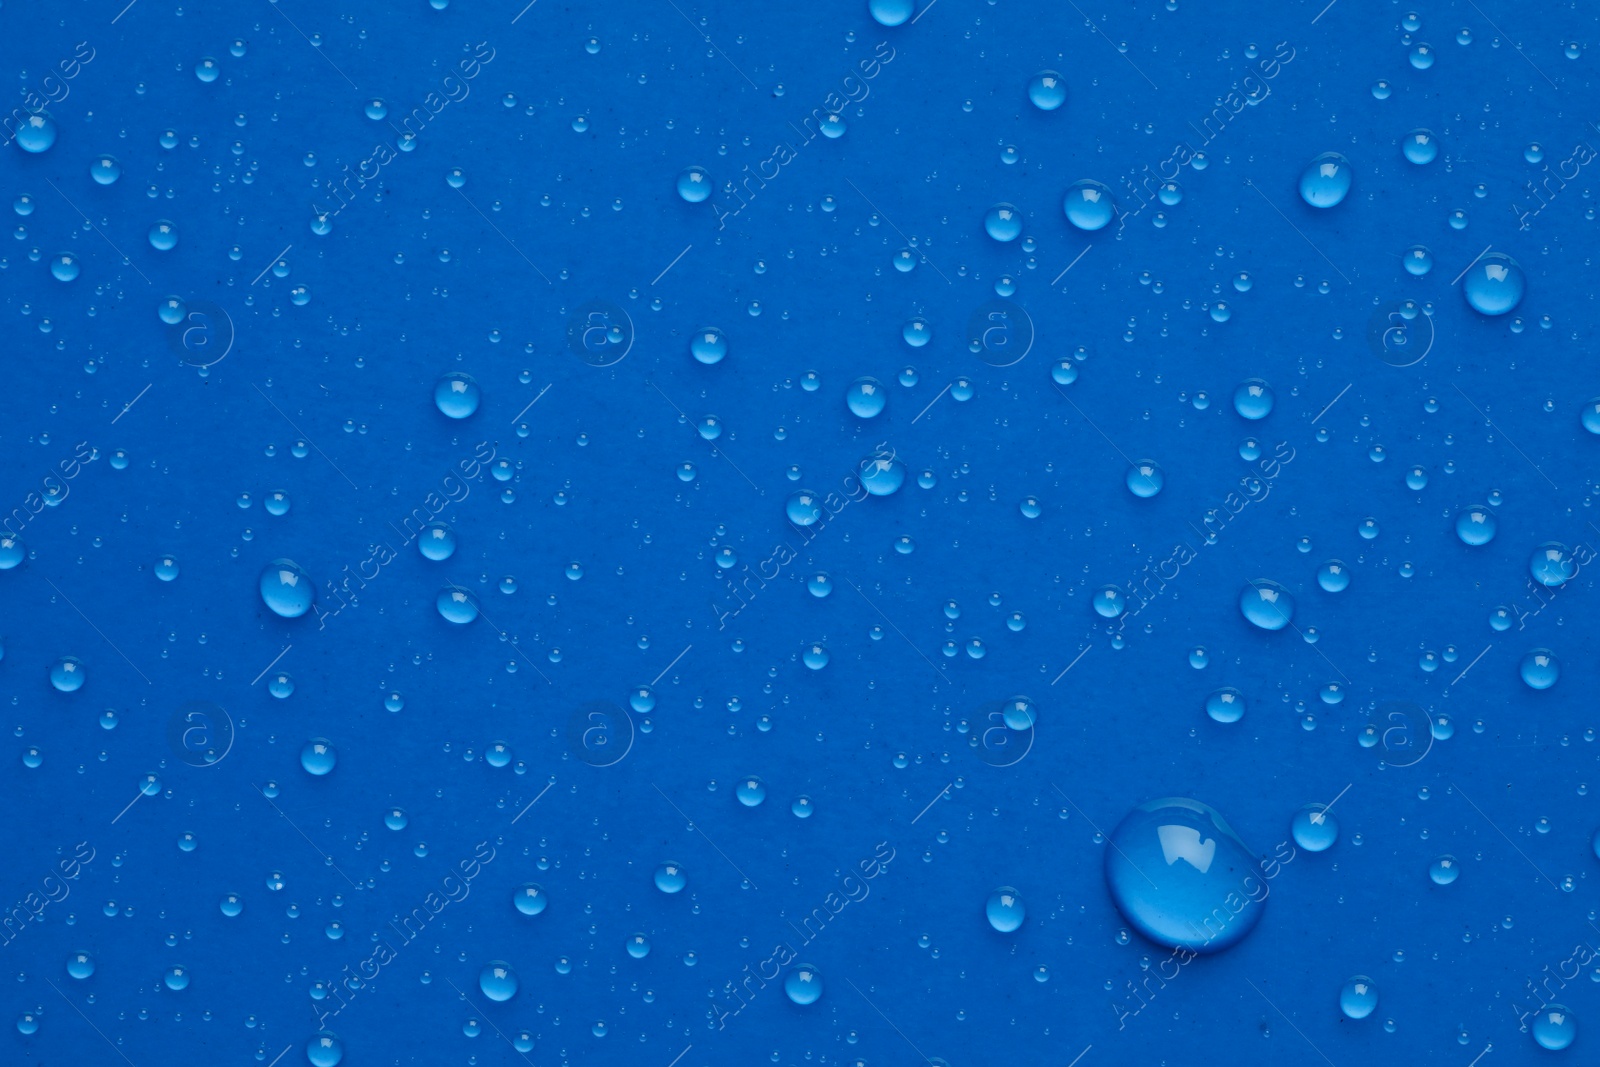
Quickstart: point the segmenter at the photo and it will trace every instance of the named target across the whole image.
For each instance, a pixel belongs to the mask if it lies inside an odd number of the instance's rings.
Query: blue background
[[[1519,1026],[1527,981],[1595,940],[1590,776],[1595,589],[1584,571],[1521,627],[1490,629],[1496,604],[1534,611],[1527,559],[1542,542],[1592,546],[1593,447],[1578,412],[1592,394],[1594,208],[1586,169],[1520,230],[1536,141],[1551,165],[1593,142],[1596,7],[1428,6],[1408,39],[1395,4],[1120,4],[1110,8],[942,0],[887,28],[855,0],[802,10],[737,4],[261,4],[71,3],[0,9],[16,108],[85,40],[95,53],[48,108],[60,135],[42,155],[0,148],[7,196],[32,198],[0,260],[6,330],[1,511],[18,507],[85,441],[99,453],[22,532],[27,562],[0,574],[6,691],[14,727],[5,786],[6,901],[22,902],[81,840],[95,850],[67,896],[1,948],[13,973],[0,1013],[37,1015],[37,1033],[2,1027],[6,1062],[305,1061],[317,980],[334,981],[484,840],[496,858],[331,1021],[349,1063],[512,1063],[525,1030],[532,1062],[785,1063],[1316,1061],[1524,1063],[1547,1056]],[[1151,797],[1190,795],[1216,807],[1259,855],[1287,840],[1294,811],[1346,789],[1338,844],[1284,866],[1261,924],[1237,948],[1193,963],[1132,1018],[1125,985],[1169,951],[1131,934],[1103,884],[1101,835]],[[773,983],[723,1029],[707,1017],[713,995],[763,959],[883,841],[896,858],[799,956],[822,974],[823,998],[801,1008]],[[904,489],[848,505],[740,613],[713,556],[727,545],[751,568],[800,536],[783,519],[791,491],[835,492],[881,441],[908,467]],[[1066,223],[1060,197],[1079,178],[1123,185],[1187,140],[1208,166],[1182,168],[1183,201],[1088,235]],[[720,228],[725,183],[766,160],[882,41],[894,49],[836,139],[814,139]],[[480,41],[495,58],[317,235],[317,186],[367,158]],[[400,553],[334,618],[277,618],[256,591],[267,563],[290,557],[322,587],[386,537]],[[389,533],[482,441],[511,465],[444,510],[460,548],[434,563]],[[1115,641],[1089,598],[1165,558],[1184,540],[1197,556]],[[1488,246],[1518,260],[1529,289],[1513,315],[1481,317],[1450,282]],[[1014,366],[968,348],[968,319],[999,285],[1032,321],[1034,344]],[[1245,438],[1294,450],[1269,489],[1204,546],[1192,529],[1257,469],[1238,453]],[[167,730],[187,701],[219,705],[234,742],[216,766],[193,766]],[[206,323],[233,346],[203,373],[157,312],[167,296],[222,309]],[[1293,51],[1264,96],[1203,146],[1197,126],[1282,41]],[[1298,200],[1300,170],[1326,150],[1350,157],[1355,188],[1329,212]],[[1295,631],[1255,631],[1236,605],[1251,578],[1278,580],[1296,597]],[[568,325],[592,301],[621,308],[623,358],[575,352]],[[434,408],[434,381],[452,371],[478,380],[482,406],[460,423]],[[997,702],[1025,693],[1039,710],[1031,738],[990,734]],[[1453,535],[1458,510],[1494,499],[1498,537],[1471,549]],[[1034,250],[989,239],[982,218],[999,201],[1020,207]],[[1352,974],[1371,975],[1382,997],[1372,1018],[1343,1019],[1337,991]],[[1259,424],[1233,412],[1233,388],[1253,376],[1271,382],[1277,403]],[[1015,886],[1029,919],[1009,936],[984,923],[984,899]],[[1563,674],[1544,692],[1521,683],[1518,660],[1536,646],[1555,651]],[[1386,314],[1409,299],[1421,361],[1385,346]],[[860,420],[843,393],[862,374],[887,383],[886,412]],[[1581,976],[1560,992],[1586,1045],[1599,986]],[[473,591],[483,616],[454,627],[433,606],[449,582]],[[521,992],[495,1005],[476,986],[490,959],[515,967]],[[1039,112],[1025,88],[1046,67],[1066,77],[1067,105]],[[1158,497],[1134,499],[1123,474],[1146,457],[1166,471]],[[1213,723],[1203,702],[1222,685],[1246,694],[1240,723]],[[1407,163],[1399,139],[1423,126],[1443,144],[1433,164]],[[713,325],[729,339],[721,364],[691,359],[688,337]],[[720,191],[700,205],[677,196],[677,175],[704,166]],[[315,736],[338,748],[332,775],[307,775],[298,753]],[[48,672],[65,655],[83,660],[86,685],[58,693]],[[513,910],[512,889],[533,880],[551,901],[536,918]],[[1350,589],[1326,594],[1314,576],[1330,557],[1350,566]],[[689,872],[685,892],[659,893],[651,872],[670,859]],[[1464,868],[1453,886],[1429,882],[1428,863],[1447,852]],[[1078,380],[1056,389],[1049,368],[1082,345]],[[157,219],[176,224],[178,247],[160,253],[145,236]],[[1413,243],[1437,261],[1420,279],[1400,267]],[[90,180],[98,152],[121,161],[115,185]],[[744,808],[733,786],[754,774],[767,801]],[[900,339],[914,315],[932,324],[927,348]],[[694,431],[708,412],[727,427],[714,446]],[[50,276],[59,252],[80,260],[76,281]],[[75,951],[97,959],[91,979],[66,976]],[[1437,62],[1414,70],[1409,48],[1426,40]],[[831,659],[814,672],[799,657],[819,641]],[[1391,736],[1388,701],[1416,705]],[[1431,744],[1424,712],[1454,727]]]

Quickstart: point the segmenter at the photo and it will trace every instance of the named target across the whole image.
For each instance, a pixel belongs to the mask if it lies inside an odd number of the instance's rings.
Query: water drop
[[[517,993],[519,986],[518,978],[510,965],[502,961],[491,961],[481,969],[479,977],[479,988],[490,1001],[501,1002],[509,1001]]]
[[[271,562],[262,572],[259,583],[260,594],[267,607],[281,618],[296,618],[302,616],[311,608],[315,593],[311,579],[305,570],[291,560],[278,559]]]
[[[1299,188],[1302,199],[1310,206],[1324,209],[1334,207],[1343,201],[1351,188],[1353,169],[1348,159],[1338,153],[1329,152],[1318,156],[1309,163],[1301,175]]]
[[[712,193],[712,182],[709,172],[702,167],[690,166],[679,173],[676,186],[679,196],[688,203],[699,203],[705,201]]]
[[[1219,723],[1231,723],[1239,721],[1243,716],[1246,704],[1243,694],[1237,689],[1225,687],[1217,690],[1208,696],[1205,707],[1210,718]]]
[[[481,391],[475,380],[465,373],[451,372],[441,377],[434,386],[434,401],[439,411],[451,419],[465,419],[477,411],[481,397]]]
[[[1430,130],[1416,129],[1405,135],[1402,141],[1403,154],[1412,164],[1425,165],[1434,161],[1438,153],[1438,142]]]
[[[1112,833],[1113,847],[1104,852],[1105,875],[1112,897],[1122,915],[1143,935],[1164,946],[1206,953],[1223,950],[1245,937],[1262,918],[1265,896],[1255,897],[1249,886],[1263,887],[1253,873],[1258,866],[1249,849],[1214,808],[1191,799],[1173,797],[1150,801],[1137,807]]]
[[[1082,179],[1070,186],[1064,197],[1063,208],[1068,221],[1078,229],[1086,231],[1098,231],[1111,222],[1115,213],[1113,197],[1110,189],[1101,183]]]
[[[1519,305],[1524,295],[1526,285],[1524,271],[1511,257],[1502,253],[1494,252],[1483,256],[1469,268],[1463,280],[1463,292],[1468,303],[1473,309],[1485,315],[1496,316],[1508,313]]]
[[[1028,96],[1034,106],[1043,111],[1052,111],[1060,108],[1066,100],[1066,82],[1060,74],[1052,70],[1044,70],[1033,76],[1028,85]]]
[[[1290,625],[1294,612],[1294,600],[1287,590],[1277,583],[1264,579],[1254,579],[1247,584],[1241,592],[1239,601],[1240,609],[1247,621],[1264,630],[1275,631]]]
[[[989,895],[986,904],[986,915],[991,928],[1002,933],[1010,933],[1019,929],[1023,924],[1026,912],[1023,902],[1015,889],[1007,886],[998,888]]]
[[[1369,977],[1357,975],[1348,980],[1341,990],[1339,1000],[1341,1011],[1350,1019],[1363,1019],[1370,1015],[1378,1004],[1378,993],[1375,985]]]
[[[303,768],[313,776],[325,776],[334,769],[337,759],[337,753],[330,741],[323,738],[316,738],[307,742],[302,749],[300,758]]]

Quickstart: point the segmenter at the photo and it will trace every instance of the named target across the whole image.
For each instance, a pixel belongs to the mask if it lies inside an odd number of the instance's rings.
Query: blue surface
[[[16,239],[0,257],[6,332],[1,507],[27,558],[0,573],[0,682],[14,712],[0,847],[8,858],[4,1063],[327,1062],[315,1035],[335,1034],[345,1063],[1096,1063],[1225,1062],[1513,1064],[1585,1056],[1600,988],[1592,831],[1595,438],[1579,419],[1594,381],[1594,52],[1600,7],[1435,6],[1408,32],[1396,5],[1040,4],[939,0],[886,27],[858,0],[807,10],[734,4],[197,4],[70,2],[0,8],[2,66],[17,73],[8,132],[47,109],[56,141],[0,148]],[[1146,938],[1107,887],[1107,838],[1139,804],[1174,796],[1203,801],[1259,860],[1247,935],[1199,956]],[[316,586],[315,607],[294,619],[267,610],[259,580],[287,558]],[[1328,209],[1301,200],[1306,166],[1329,151],[1350,162],[1350,193]],[[1495,317],[1467,305],[1504,254],[1526,275],[1520,305]],[[1144,867],[1210,864],[1205,837],[1126,842]],[[1069,223],[1062,199],[1081,180],[1110,190],[1116,218],[1093,232]],[[1240,594],[1260,578],[1294,602],[1287,627],[1247,622]],[[1557,589],[1534,584],[1529,561],[1549,541],[1565,546],[1576,572]],[[1541,1050],[1529,1029],[1558,1004],[1580,1029],[1566,1052]],[[475,379],[481,402],[454,420],[433,399],[445,374]],[[1341,992],[1359,975],[1379,992],[1366,1019],[1341,1014]],[[1233,396],[1251,378],[1270,384],[1271,412],[1241,418]],[[1038,72],[1060,72],[1066,103],[1046,112],[1028,99]],[[1456,518],[1476,505],[1496,523],[1488,544],[1463,544]],[[431,521],[453,531],[455,555],[429,560],[414,542]],[[1206,698],[1227,686],[1244,695],[1242,719],[1214,722]],[[1555,684],[1533,689],[1521,667],[1530,651],[1560,662]],[[846,390],[874,377],[882,414],[852,414]],[[727,355],[705,364],[689,345],[714,327]],[[314,738],[338,753],[325,775],[301,764]],[[435,601],[460,589],[471,622],[446,622]],[[786,502],[805,489],[818,522],[793,527]],[[716,190],[693,204],[678,189],[696,166]],[[1422,128],[1439,151],[1415,164],[1401,142]],[[512,903],[527,882],[549,903],[530,917]],[[1350,578],[1337,594],[1317,583],[1328,559]],[[1420,244],[1434,267],[1411,275],[1403,253]],[[683,871],[682,892],[656,888],[663,864]],[[1095,612],[1108,584],[1123,615]]]

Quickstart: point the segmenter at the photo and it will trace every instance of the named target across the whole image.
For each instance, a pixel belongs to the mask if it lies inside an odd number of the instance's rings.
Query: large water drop
[[[1510,256],[1498,252],[1486,254],[1470,267],[1462,280],[1463,292],[1468,303],[1474,310],[1489,316],[1499,316],[1510,312],[1520,304],[1525,292],[1526,284],[1524,271]]]
[[[1113,198],[1110,189],[1099,182],[1083,180],[1073,184],[1066,192],[1063,203],[1063,208],[1068,221],[1078,229],[1086,231],[1097,231],[1109,224],[1115,215]]]
[[[1344,200],[1350,190],[1353,176],[1353,168],[1347,158],[1337,153],[1329,152],[1318,156],[1308,164],[1300,179],[1299,188],[1302,199],[1310,206],[1324,209],[1336,206]]]
[[[1263,579],[1254,579],[1247,584],[1240,594],[1240,609],[1246,619],[1254,625],[1265,630],[1279,630],[1290,624],[1294,611],[1294,600],[1287,590],[1277,583]]]
[[[1169,797],[1139,805],[1115,830],[1104,860],[1107,885],[1120,912],[1141,934],[1162,945],[1204,954],[1220,951],[1243,939],[1259,921],[1264,910],[1264,883],[1254,873],[1258,865],[1247,846],[1213,808],[1192,799]]]
[[[259,584],[261,597],[266,606],[276,614],[285,618],[296,618],[302,616],[311,608],[315,592],[311,578],[305,570],[291,560],[278,559],[271,562],[262,572]]]

